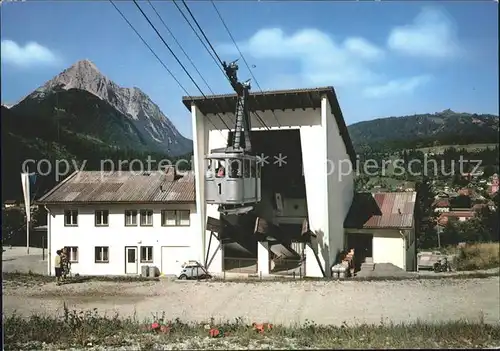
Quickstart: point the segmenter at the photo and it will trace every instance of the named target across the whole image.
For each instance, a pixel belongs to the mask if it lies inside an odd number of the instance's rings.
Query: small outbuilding
[[[375,264],[380,263],[390,263],[406,271],[416,271],[416,265],[415,207],[416,192],[385,192],[383,193],[359,193],[355,194],[353,202],[344,224],[347,247],[355,249],[355,254],[361,262],[371,261]]]

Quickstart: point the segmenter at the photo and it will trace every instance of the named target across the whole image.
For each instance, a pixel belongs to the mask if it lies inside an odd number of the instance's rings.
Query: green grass
[[[487,242],[483,243],[467,244],[463,249],[459,250],[456,245],[445,246],[440,248],[423,249],[418,251],[438,251],[445,255],[457,255],[457,271],[466,271],[485,270],[500,267],[500,243],[496,242]]]
[[[39,315],[33,315],[28,318],[23,318],[15,314],[3,317],[4,343],[6,350],[40,348],[44,345],[53,345],[59,348],[96,346],[109,347],[128,346],[132,349],[161,349],[168,345],[188,349],[212,349],[223,346],[230,348],[242,347],[255,349],[262,348],[406,348],[418,346],[420,348],[460,348],[500,346],[500,327],[485,324],[481,316],[476,316],[473,321],[461,321],[437,324],[427,324],[419,322],[398,325],[383,323],[376,325],[361,324],[352,326],[344,325],[340,327],[328,326],[320,326],[308,321],[304,324],[291,327],[275,326],[261,334],[250,325],[243,323],[241,318],[223,323],[215,323],[213,319],[205,323],[191,324],[185,323],[175,318],[169,319],[162,315],[153,315],[149,321],[140,322],[133,318],[122,319],[117,315],[110,317],[100,315],[96,309],[89,311],[68,310],[65,305],[64,314],[58,318]],[[155,333],[148,328],[154,320],[170,327],[169,333]],[[212,328],[217,328],[225,334],[224,338],[210,339],[207,325]]]

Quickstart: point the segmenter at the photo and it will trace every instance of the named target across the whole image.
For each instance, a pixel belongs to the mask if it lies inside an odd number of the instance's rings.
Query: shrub
[[[457,262],[457,266],[458,270],[474,270],[494,268],[500,266],[500,243],[478,243],[474,244],[468,245],[460,249],[460,250]]]

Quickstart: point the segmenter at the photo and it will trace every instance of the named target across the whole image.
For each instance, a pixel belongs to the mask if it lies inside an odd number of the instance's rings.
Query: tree
[[[24,211],[19,208],[10,208],[2,211],[2,244],[8,243],[11,238],[26,227],[26,220],[25,216]]]
[[[428,178],[424,178],[422,182],[416,184],[417,194],[415,216],[417,242],[419,247],[432,247],[437,245],[437,237],[436,224],[437,216],[433,204],[435,195],[429,180]]]
[[[459,195],[449,201],[452,208],[471,208],[472,204],[470,197],[466,195]]]

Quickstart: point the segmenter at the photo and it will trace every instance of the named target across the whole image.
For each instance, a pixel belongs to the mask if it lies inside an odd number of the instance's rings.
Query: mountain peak
[[[125,116],[133,120],[137,128],[142,131],[144,138],[153,140],[158,145],[170,150],[180,147],[185,149],[183,145],[187,143],[187,139],[183,137],[155,103],[140,89],[136,87],[126,88],[120,86],[101,73],[95,64],[89,58],[78,61],[66,69],[32,93],[26,98],[41,100],[57,91],[75,89],[86,91],[105,101]]]
[[[91,60],[87,59],[83,59],[83,60],[78,61],[69,68],[69,70],[74,69],[79,70],[83,70],[94,71],[99,72],[99,69],[97,67]]]

